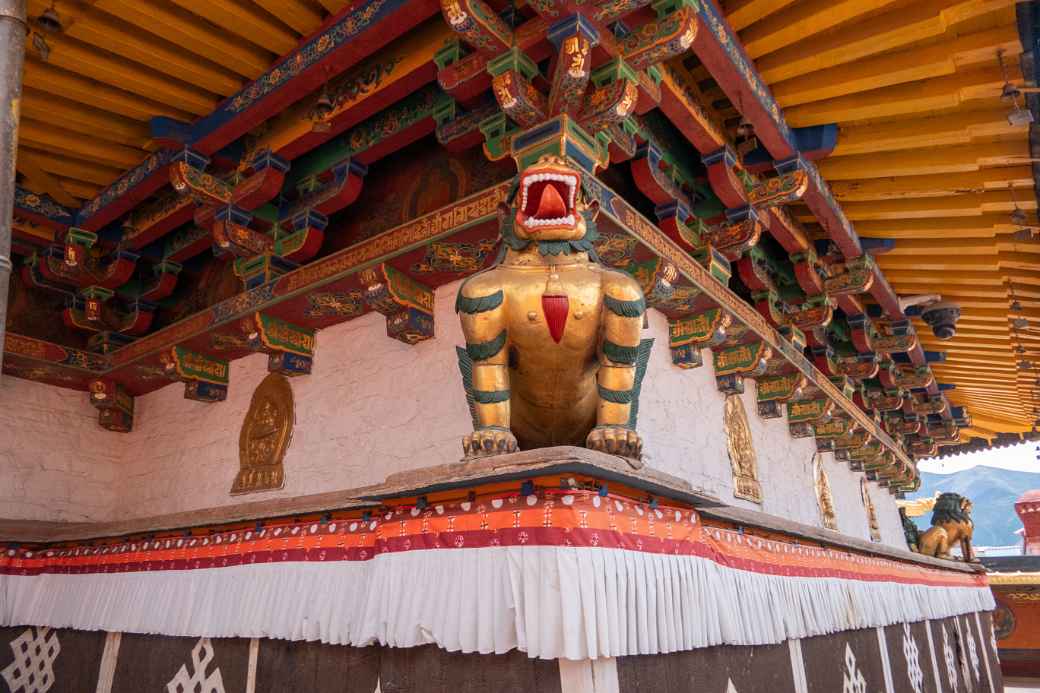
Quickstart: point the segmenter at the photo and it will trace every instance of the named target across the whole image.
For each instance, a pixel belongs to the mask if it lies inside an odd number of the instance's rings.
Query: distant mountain
[[[922,486],[918,492],[907,497],[913,499],[932,496],[937,492],[956,492],[971,499],[973,503],[973,519],[975,523],[973,543],[979,546],[996,546],[1020,543],[1020,537],[1014,532],[1022,527],[1014,508],[1014,502],[1027,490],[1040,488],[1040,473],[1021,472],[984,466],[977,466],[952,474],[940,474],[921,472]],[[925,529],[931,526],[931,512],[914,519],[920,528]]]

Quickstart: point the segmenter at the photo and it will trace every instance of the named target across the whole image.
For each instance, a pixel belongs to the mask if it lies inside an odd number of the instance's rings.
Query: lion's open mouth
[[[574,210],[578,181],[577,175],[562,173],[536,172],[524,176],[521,185],[521,199],[522,223],[529,228],[564,226],[573,227],[576,222]]]

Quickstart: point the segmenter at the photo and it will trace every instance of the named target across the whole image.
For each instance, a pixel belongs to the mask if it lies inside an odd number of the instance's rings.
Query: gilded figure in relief
[[[726,397],[724,408],[724,427],[727,443],[727,449],[731,464],[734,482],[734,497],[761,503],[761,487],[757,477],[757,460],[747,416],[740,395],[731,394]]]
[[[861,477],[860,481],[861,491],[861,497],[867,516],[869,532],[871,540],[877,542],[881,541],[880,525],[878,520],[875,506],[869,492],[869,487],[867,477]]]
[[[282,488],[284,484],[283,459],[291,438],[294,421],[294,405],[291,387],[286,377],[272,372],[263,380],[254,393],[240,433],[240,469],[233,483],[231,494],[237,494]]]
[[[635,430],[638,396],[652,341],[640,339],[646,304],[640,285],[629,275],[606,268],[597,260],[593,246],[598,203],[588,201],[581,172],[558,157],[546,156],[520,173],[509,201],[499,209],[503,251],[495,266],[470,278],[461,287],[456,301],[467,346],[457,351],[475,428],[462,442],[467,458],[556,445],[580,445],[639,461],[643,442]]]
[[[814,464],[813,462],[815,486],[823,524],[827,528],[833,530],[838,529],[834,502],[825,468],[822,454],[818,453],[814,457]]]

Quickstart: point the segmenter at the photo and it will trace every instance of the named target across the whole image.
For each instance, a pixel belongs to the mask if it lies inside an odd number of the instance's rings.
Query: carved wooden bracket
[[[432,290],[391,266],[382,264],[361,272],[360,278],[364,289],[364,298],[370,307],[386,317],[388,336],[412,345],[434,336],[434,294]]]
[[[212,358],[206,355],[191,351],[179,346],[175,346],[159,357],[167,377],[185,383],[184,398],[202,402],[213,402],[226,400],[229,377],[229,361]]]
[[[127,432],[132,431],[134,406],[134,399],[121,385],[108,378],[92,381],[89,386],[89,397],[91,405],[98,409],[99,425],[104,429],[117,432]]]

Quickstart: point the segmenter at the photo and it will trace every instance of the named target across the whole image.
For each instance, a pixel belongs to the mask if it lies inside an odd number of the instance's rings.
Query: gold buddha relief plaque
[[[818,453],[813,457],[813,470],[816,493],[824,527],[833,530],[838,530],[835,508],[827,474],[824,465],[822,454]]]
[[[869,492],[869,487],[867,478],[865,476],[860,478],[861,490],[861,496],[868,520],[869,532],[871,540],[877,542],[881,541],[881,536],[879,524],[874,504]]]
[[[233,495],[283,488],[284,483],[283,459],[290,441],[294,424],[294,407],[292,390],[289,381],[281,374],[271,373],[260,383],[254,393],[240,433],[240,469],[229,492]]]
[[[731,463],[734,482],[734,496],[761,504],[761,488],[757,476],[757,461],[747,416],[740,396],[736,394],[726,396],[724,412],[724,426],[728,452]]]

